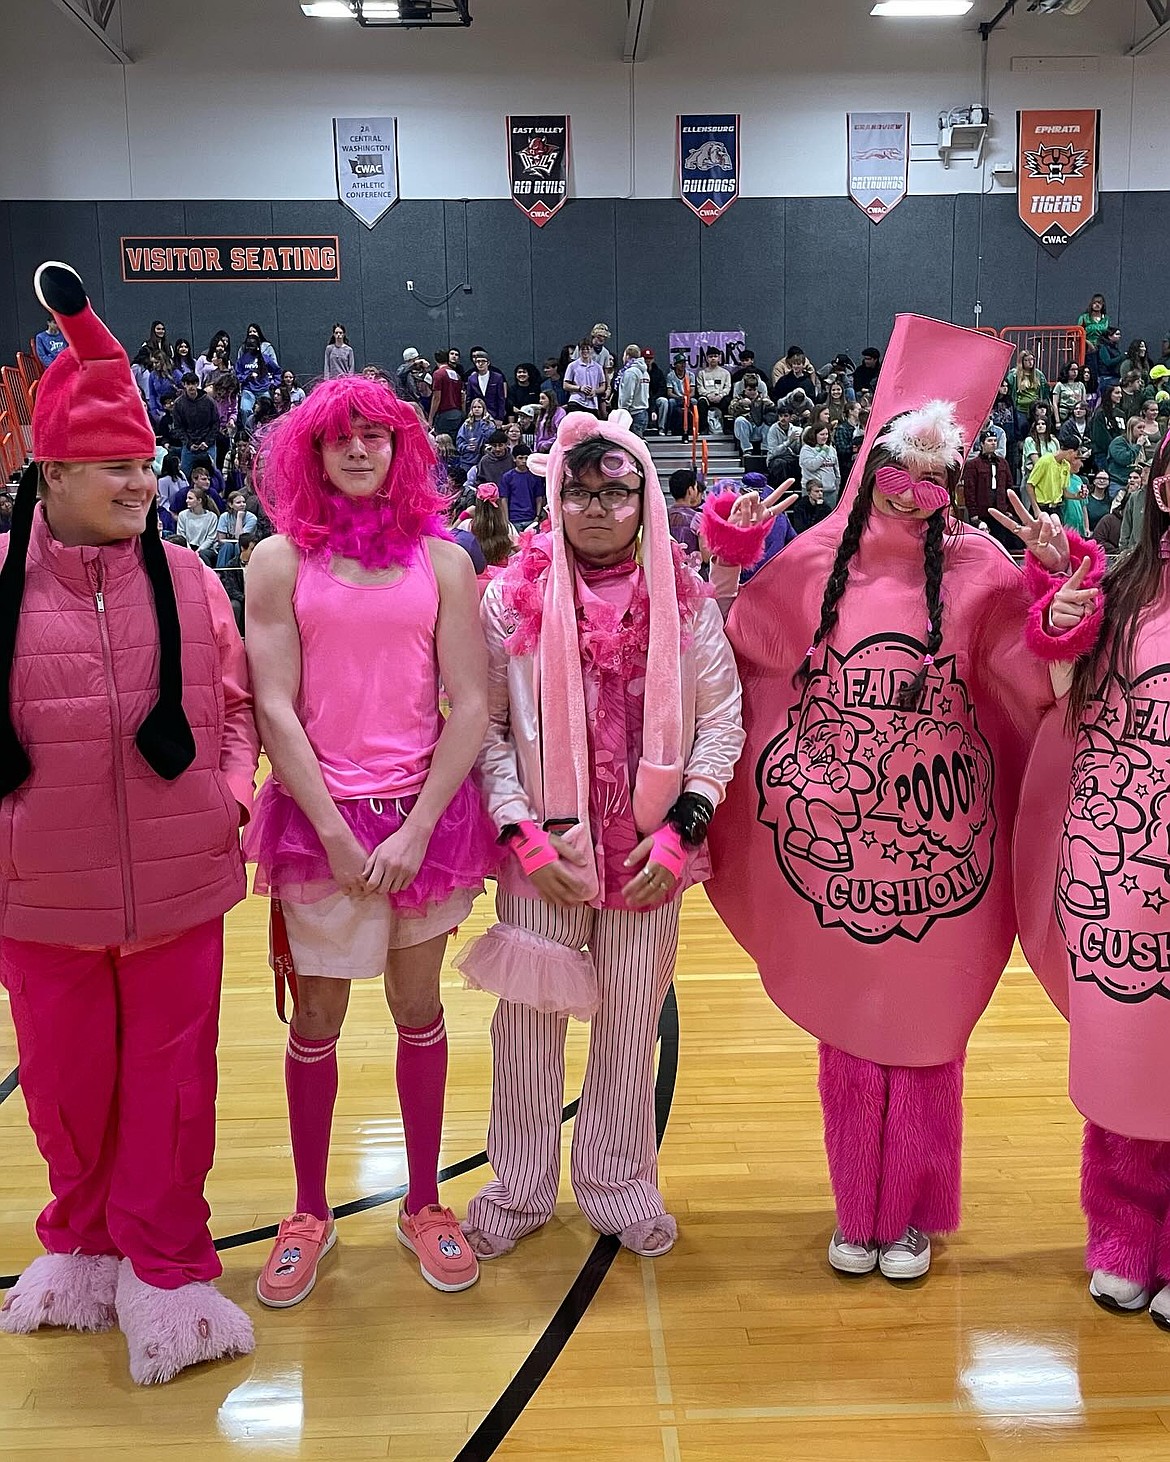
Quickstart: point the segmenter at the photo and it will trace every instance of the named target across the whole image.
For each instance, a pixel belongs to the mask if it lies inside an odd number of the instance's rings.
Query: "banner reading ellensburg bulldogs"
[[[370,229],[398,201],[399,191],[396,140],[396,118],[390,117],[334,118],[336,174],[339,200]]]
[[[1049,110],[1018,112],[1018,204],[1020,220],[1051,255],[1057,255],[1095,215],[1097,206],[1098,142],[1101,112],[1092,110]]]
[[[507,120],[509,172],[512,199],[537,227],[543,227],[566,202],[569,159],[569,116],[509,116]]]
[[[737,114],[725,115],[680,115],[678,119],[678,162],[681,198],[706,225],[712,224],[738,198],[740,161],[738,138],[740,118]]]

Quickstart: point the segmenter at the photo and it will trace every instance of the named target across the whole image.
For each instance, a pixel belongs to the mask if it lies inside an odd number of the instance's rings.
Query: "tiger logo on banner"
[[[1094,217],[1097,211],[1099,110],[1019,111],[1017,160],[1019,217],[1050,254],[1057,256]]]

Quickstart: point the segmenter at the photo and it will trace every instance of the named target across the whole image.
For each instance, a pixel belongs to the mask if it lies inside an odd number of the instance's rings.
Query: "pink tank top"
[[[337,800],[382,796],[402,797],[417,793],[424,783],[442,727],[439,705],[439,677],[435,640],[440,596],[425,539],[399,580],[379,585],[356,585],[338,578],[327,561],[302,556],[292,601],[302,647],[301,681],[296,710],[320,765],[329,794]]]

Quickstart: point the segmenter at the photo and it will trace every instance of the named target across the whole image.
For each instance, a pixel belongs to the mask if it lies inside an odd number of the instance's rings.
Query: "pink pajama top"
[[[1170,1142],[1170,638],[1170,576],[1164,568],[1162,592],[1151,613],[1138,626],[1133,645],[1133,678],[1128,686],[1102,680],[1070,747],[1063,725],[1063,706],[1051,713],[1028,769],[1017,834],[1017,895],[1025,954],[1070,1020],[1070,1096],[1081,1113],[1104,1128],[1132,1138]]]
[[[1009,842],[1027,751],[1044,706],[1052,701],[1048,670],[1025,648],[1023,632],[1029,602],[1022,573],[990,536],[955,523],[945,543],[943,640],[918,710],[898,709],[898,692],[922,667],[927,633],[922,523],[887,517],[874,509],[863,532],[833,629],[815,654],[807,686],[792,683],[820,619],[823,595],[845,520],[838,514],[800,536],[743,588],[727,621],[744,688],[745,755],[711,831],[712,900],[731,932],[755,960],[769,995],[784,1012],[820,1040],[864,1059],[888,1065],[929,1066],[960,1058],[1009,958],[1015,933]]]

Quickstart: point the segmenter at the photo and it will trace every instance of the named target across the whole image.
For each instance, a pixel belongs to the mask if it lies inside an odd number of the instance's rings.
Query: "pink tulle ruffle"
[[[596,969],[589,954],[558,943],[546,937],[512,925],[498,923],[470,943],[453,961],[464,977],[467,986],[546,1013],[570,1016],[587,1022],[597,1010],[599,999]]]
[[[244,839],[245,860],[256,863],[255,893],[297,903],[314,903],[337,891],[324,849],[313,827],[296,802],[273,778],[262,787]],[[403,916],[422,915],[432,904],[444,901],[459,889],[476,888],[498,869],[505,853],[498,843],[473,779],[465,780],[437,823],[418,874],[405,890],[388,896],[394,910]],[[397,800],[360,799],[337,801],[337,808],[361,845],[369,852],[400,828],[417,798],[413,796]]]

